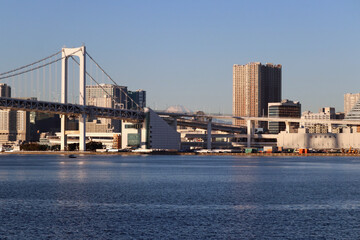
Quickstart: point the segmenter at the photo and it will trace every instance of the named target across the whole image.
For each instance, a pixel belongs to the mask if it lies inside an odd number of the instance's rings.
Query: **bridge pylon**
[[[79,63],[79,88],[80,92],[79,97],[79,105],[86,106],[86,96],[85,92],[86,84],[86,48],[87,47],[83,46],[78,48],[62,48],[62,59],[61,82],[61,103],[67,103],[68,99],[68,57],[75,56],[79,57],[80,62]],[[79,151],[86,151],[86,116],[84,112],[79,118]],[[66,127],[66,115],[61,115],[61,150],[65,152],[67,144]]]

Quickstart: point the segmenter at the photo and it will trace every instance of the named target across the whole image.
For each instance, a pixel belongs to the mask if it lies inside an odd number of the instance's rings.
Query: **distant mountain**
[[[171,106],[166,109],[165,112],[176,113],[192,113],[190,112],[192,111],[187,108],[181,105],[177,105],[175,106]]]

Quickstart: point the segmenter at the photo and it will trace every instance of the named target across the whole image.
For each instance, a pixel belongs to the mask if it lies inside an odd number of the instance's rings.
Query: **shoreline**
[[[185,152],[154,152],[150,153],[128,152],[89,152],[61,151],[21,151],[17,152],[1,152],[0,155],[60,155],[116,155],[127,156],[150,155],[183,155],[206,156],[243,156],[254,157],[279,156],[279,157],[286,156],[300,157],[315,156],[321,156],[325,157],[328,156],[335,157],[333,156],[344,157],[360,157],[360,153],[305,153],[301,154],[297,153],[207,153]]]

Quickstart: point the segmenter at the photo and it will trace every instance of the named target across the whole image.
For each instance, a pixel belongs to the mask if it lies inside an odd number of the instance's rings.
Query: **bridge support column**
[[[247,147],[250,148],[251,146],[251,140],[254,134],[254,121],[250,120],[247,120]]]
[[[207,130],[207,149],[210,150],[212,149],[212,136],[211,138],[212,125],[211,127],[212,119],[210,118],[208,119]]]
[[[85,46],[82,46],[78,56],[80,58],[79,81],[79,91],[80,89],[79,98],[79,104],[84,106],[85,108],[86,102],[86,61],[86,55],[85,57],[86,51]],[[82,151],[86,151],[86,114],[83,113],[79,118],[79,150]]]
[[[62,65],[61,88],[61,103],[67,103],[68,81],[68,57],[75,56],[79,57],[80,62],[79,65],[79,104],[85,106],[86,104],[86,94],[85,90],[86,86],[86,64],[85,60],[86,54],[86,50],[85,46],[78,48],[62,48]],[[85,113],[82,113],[79,118],[79,151],[86,151],[86,117]],[[65,131],[66,131],[66,115],[62,115],[61,126],[61,150],[65,150],[67,143],[67,139]]]
[[[328,133],[332,133],[332,124],[330,122],[328,125]]]
[[[286,127],[286,133],[290,133],[290,122],[286,121],[285,123]]]
[[[62,51],[62,56],[61,81],[61,103],[67,103],[68,82],[68,63],[65,51]],[[66,122],[67,116],[65,115],[61,115],[61,151],[63,151],[67,150],[67,145],[66,126]]]
[[[173,123],[172,121],[171,125],[175,131],[176,129],[177,131],[177,119],[175,116],[173,119]]]
[[[84,113],[83,115],[79,117],[79,151],[86,151],[86,132],[85,134],[86,128],[86,116]]]
[[[61,147],[60,145],[61,149],[59,150],[63,151],[67,150],[67,136],[65,132],[66,130],[66,115],[62,115],[61,118],[61,136],[60,134],[61,140]]]

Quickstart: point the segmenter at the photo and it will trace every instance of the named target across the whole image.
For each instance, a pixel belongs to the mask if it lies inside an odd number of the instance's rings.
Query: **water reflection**
[[[41,238],[84,239],[212,239],[358,239],[358,219],[360,219],[360,176],[359,172],[360,162],[358,158],[278,158],[268,157],[264,158],[223,156],[148,156],[144,157],[100,156],[80,156],[74,160],[63,156],[14,156],[12,158],[0,157],[0,236],[11,239],[37,239]]]

